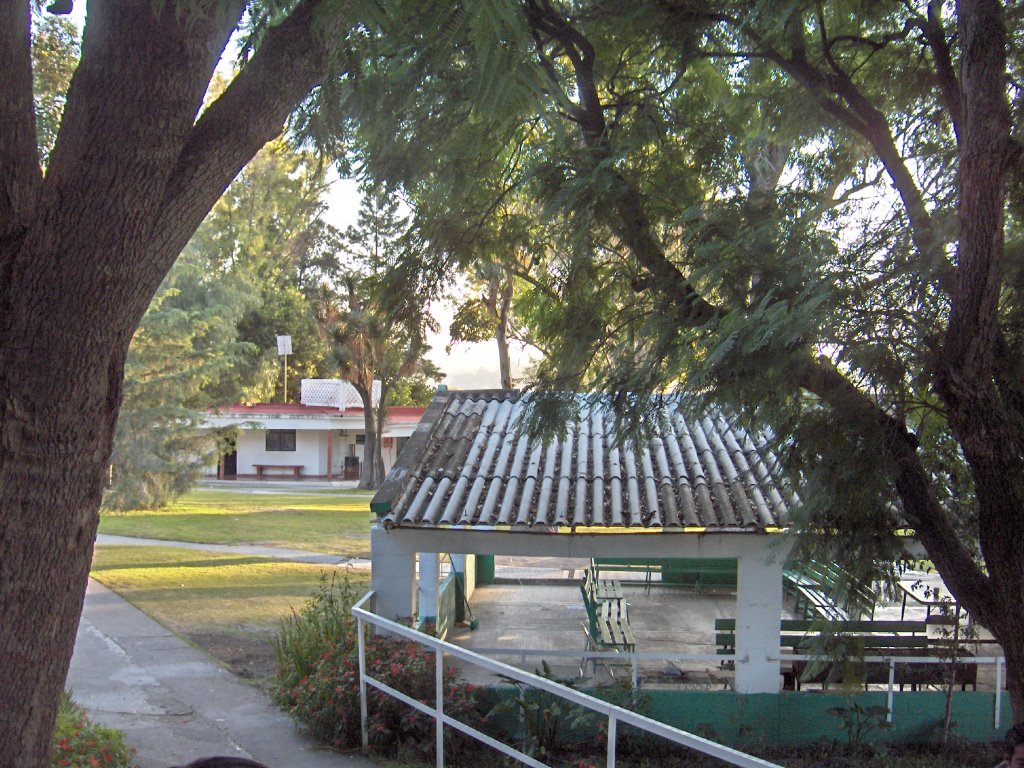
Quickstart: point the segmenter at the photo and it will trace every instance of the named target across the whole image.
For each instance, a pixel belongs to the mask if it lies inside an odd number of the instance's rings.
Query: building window
[[[366,435],[364,434],[356,434],[355,437],[355,444],[360,445],[365,445]]]
[[[296,430],[268,430],[266,434],[266,451],[296,451]]]

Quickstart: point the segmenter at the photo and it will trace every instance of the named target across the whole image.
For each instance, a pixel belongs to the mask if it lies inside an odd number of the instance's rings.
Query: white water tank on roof
[[[352,384],[344,380],[336,379],[302,379],[301,383],[300,400],[301,404],[309,406],[316,406],[335,407],[342,411],[354,408],[362,408],[363,404],[360,395]],[[372,407],[376,407],[379,401],[380,391],[380,380],[374,380],[372,387]]]

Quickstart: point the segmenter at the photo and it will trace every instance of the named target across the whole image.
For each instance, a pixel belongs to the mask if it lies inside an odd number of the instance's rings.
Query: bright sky
[[[495,341],[476,343],[458,343],[448,355],[444,349],[450,343],[449,328],[453,318],[454,308],[450,302],[436,302],[431,305],[431,311],[440,328],[439,332],[428,337],[431,351],[428,356],[447,376],[443,382],[453,389],[500,388],[500,379],[497,346]],[[355,223],[359,206],[359,196],[356,182],[350,179],[340,179],[333,182],[328,198],[329,208],[326,219],[329,223],[342,229]],[[519,345],[513,343],[510,347],[514,380],[523,375],[523,369],[531,363],[531,356]]]

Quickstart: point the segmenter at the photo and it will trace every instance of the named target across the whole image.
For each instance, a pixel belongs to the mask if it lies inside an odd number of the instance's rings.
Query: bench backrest
[[[924,649],[929,647],[926,621],[863,621],[831,622],[785,619],[780,621],[780,647],[797,649],[812,647],[814,643],[832,636],[849,638],[865,650],[890,649]],[[715,639],[720,652],[732,652],[725,650],[735,648],[736,618],[720,618],[715,620]]]
[[[584,604],[588,618],[588,622],[592,636],[596,636],[597,620],[598,622],[596,603],[593,599],[591,593],[586,584],[580,586]]]

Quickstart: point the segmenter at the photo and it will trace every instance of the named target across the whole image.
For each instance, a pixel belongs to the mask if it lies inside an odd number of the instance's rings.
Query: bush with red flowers
[[[90,721],[80,707],[78,707],[65,692],[62,696],[52,739],[51,768],[130,768],[134,750],[125,743],[123,735],[117,730],[98,725]]]
[[[277,640],[279,670],[275,698],[286,709],[318,740],[341,750],[361,747],[358,650],[356,626],[349,610],[354,599],[347,581],[325,581],[306,607],[283,624]],[[433,718],[374,688],[368,687],[368,727],[370,748],[387,755],[399,754],[414,760],[433,760],[435,729]],[[414,642],[375,634],[366,632],[366,670],[370,676],[416,700],[433,707],[436,697],[434,652]],[[473,687],[458,681],[455,669],[446,669],[443,682],[445,714],[476,728],[482,721]],[[451,728],[445,728],[445,753],[457,751],[469,745],[468,738]]]

